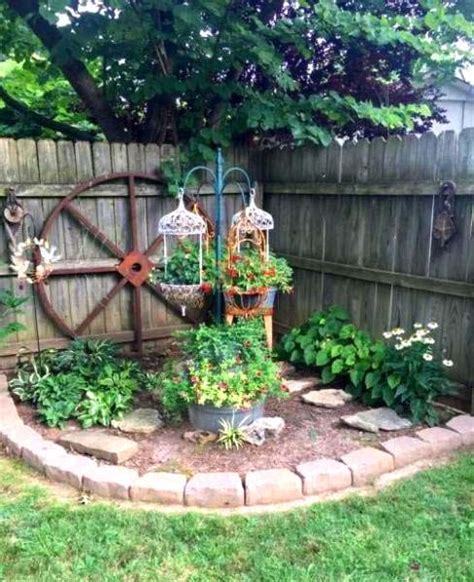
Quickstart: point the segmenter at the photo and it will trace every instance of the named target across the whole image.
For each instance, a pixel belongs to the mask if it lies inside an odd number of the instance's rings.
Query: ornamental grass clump
[[[173,417],[180,417],[190,404],[235,408],[236,410],[247,409],[263,401],[268,396],[280,397],[285,395],[278,367],[265,343],[263,325],[258,319],[243,319],[232,325],[201,325],[194,329],[177,334],[180,355],[177,359],[168,362],[160,376],[155,393],[167,414]]]

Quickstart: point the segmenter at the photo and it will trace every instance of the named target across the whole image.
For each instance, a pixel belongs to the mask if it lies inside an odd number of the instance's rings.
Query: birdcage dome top
[[[207,228],[204,219],[198,214],[190,211],[185,208],[184,201],[184,190],[180,189],[178,193],[178,208],[162,217],[159,222],[158,227],[158,233],[166,235],[179,236],[200,235],[205,234]]]
[[[257,207],[255,200],[256,196],[254,189],[250,189],[250,198],[249,205],[243,210],[235,214],[232,219],[232,224],[235,225],[245,218],[255,227],[263,231],[273,230],[274,226],[274,221],[271,214]]]

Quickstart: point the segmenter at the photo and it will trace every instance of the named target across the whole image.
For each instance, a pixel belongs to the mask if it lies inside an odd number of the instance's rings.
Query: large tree
[[[411,0],[95,0],[0,0],[0,42],[3,70],[0,62],[0,99],[5,106],[0,112],[0,127],[10,126],[12,135],[24,124],[78,139],[96,133],[114,141],[164,142],[172,140],[198,145],[204,154],[207,146],[237,139],[266,139],[270,142],[309,140],[326,145],[334,135],[372,135],[428,129],[432,120],[443,117],[435,101],[437,87],[469,59],[466,43],[473,37],[472,7],[469,1]]]

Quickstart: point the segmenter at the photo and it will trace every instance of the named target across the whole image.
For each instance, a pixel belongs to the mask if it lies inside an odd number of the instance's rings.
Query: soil
[[[134,439],[140,446],[139,453],[124,465],[136,469],[142,474],[149,471],[181,472],[189,475],[199,472],[234,471],[243,474],[250,470],[272,468],[293,468],[300,463],[325,457],[338,458],[342,455],[361,446],[375,446],[382,441],[404,434],[409,434],[420,428],[394,432],[382,432],[378,435],[364,432],[343,425],[339,420],[341,416],[355,413],[365,409],[361,404],[349,403],[334,410],[319,408],[301,402],[301,392],[283,400],[272,399],[267,402],[265,412],[266,416],[281,416],[285,421],[286,425],[281,435],[276,439],[269,437],[260,448],[249,444],[239,449],[227,450],[215,443],[200,445],[185,441],[182,437],[184,432],[194,430],[188,422],[173,426],[168,425],[149,436],[125,435],[114,429],[103,429],[112,434],[119,435]],[[64,432],[81,428],[74,422],[70,422],[64,430],[47,428],[37,420],[35,411],[31,406],[19,403],[18,410],[24,421],[48,439],[55,441]],[[137,405],[150,407],[150,401],[142,397]]]

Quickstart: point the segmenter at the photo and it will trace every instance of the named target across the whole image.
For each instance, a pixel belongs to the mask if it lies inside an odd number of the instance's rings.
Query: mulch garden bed
[[[263,445],[259,447],[248,444],[239,449],[227,450],[215,443],[200,445],[183,440],[184,432],[194,430],[187,421],[174,426],[168,425],[149,436],[123,434],[114,429],[102,429],[112,434],[133,438],[140,446],[139,453],[124,465],[136,469],[141,473],[152,471],[180,472],[190,474],[200,472],[233,471],[243,474],[252,469],[283,468],[293,468],[299,463],[325,457],[336,458],[361,446],[373,446],[392,437],[412,433],[420,427],[394,432],[382,432],[378,435],[364,432],[343,425],[339,420],[341,416],[356,413],[366,408],[356,403],[349,403],[337,409],[323,409],[301,402],[301,391],[283,400],[270,399],[266,406],[266,416],[281,416],[287,424],[281,435],[276,439],[269,437]],[[27,404],[18,404],[18,411],[23,420],[44,437],[54,441],[64,432],[81,428],[72,421],[63,431],[46,427],[38,421],[35,410]],[[139,398],[138,406],[154,406],[145,395]]]

